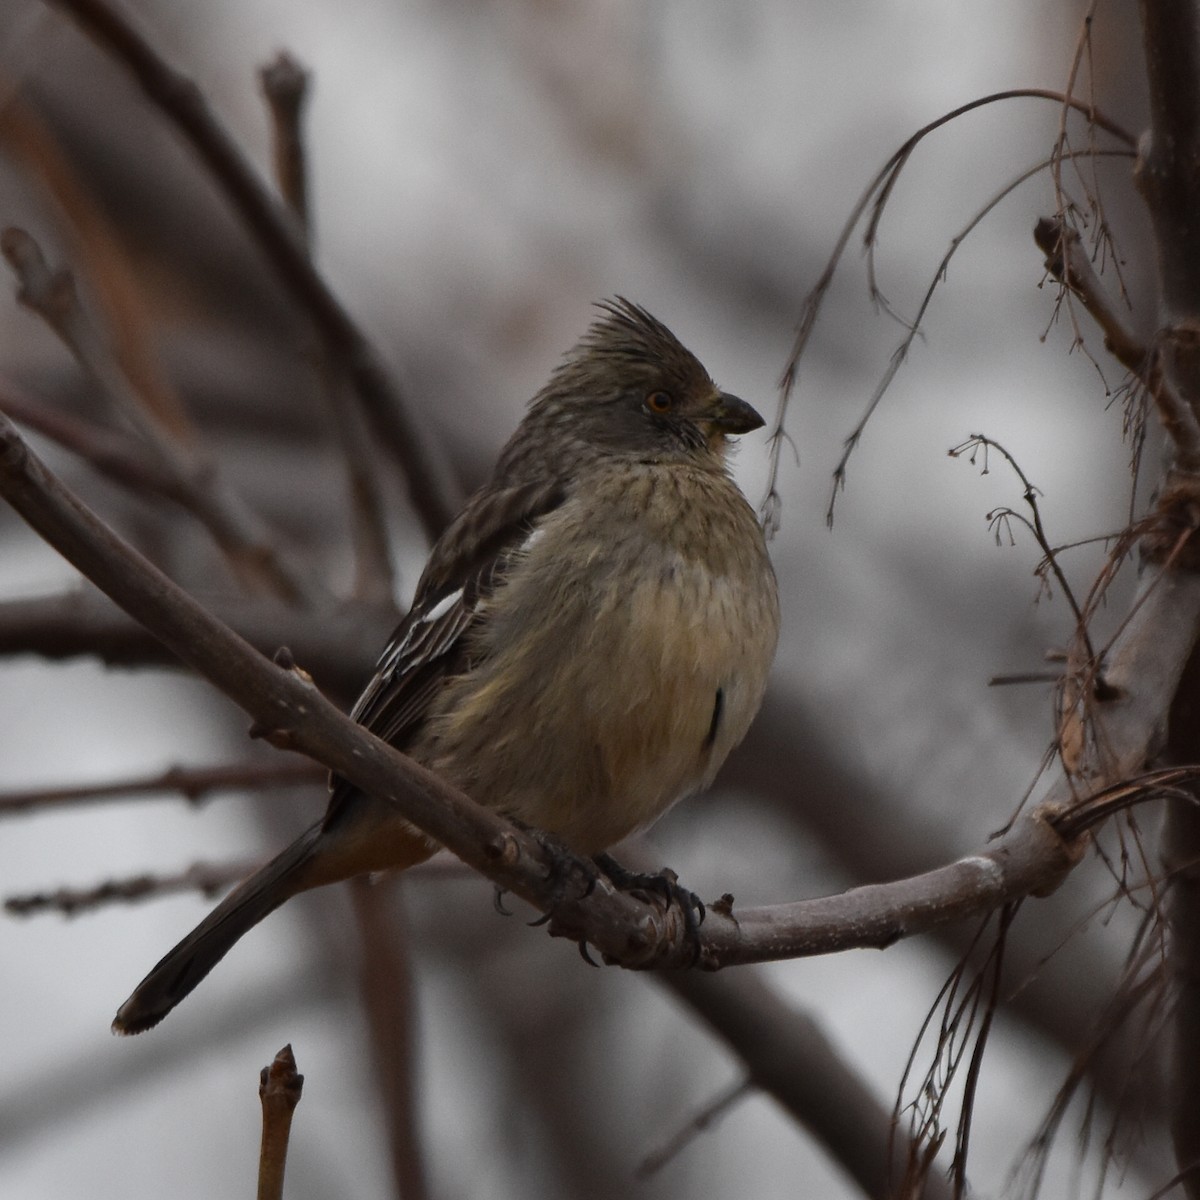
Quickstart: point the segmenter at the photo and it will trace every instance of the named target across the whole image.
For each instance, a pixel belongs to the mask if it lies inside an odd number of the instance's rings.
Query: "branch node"
[[[520,847],[514,835],[507,831],[501,831],[484,844],[484,854],[491,861],[508,866],[515,866],[520,858]]]

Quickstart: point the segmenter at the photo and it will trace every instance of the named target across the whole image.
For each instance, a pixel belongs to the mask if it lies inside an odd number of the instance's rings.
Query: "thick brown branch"
[[[111,531],[57,480],[28,448],[7,418],[0,417],[0,492],[45,539],[176,654],[249,713],[264,736],[322,762],[373,795],[397,804],[413,822],[478,870],[546,912],[564,896],[563,914],[602,951],[621,961],[644,965],[658,957],[677,962],[690,958],[681,919],[594,882],[592,870],[565,866],[544,846],[368,733],[329,703],[306,678],[268,662]]]
[[[314,319],[332,360],[347,372],[382,440],[405,472],[414,506],[431,538],[441,532],[463,499],[443,454],[414,417],[368,343],[311,262],[304,239],[293,221],[264,186],[224,128],[218,123],[196,84],[163,60],[130,21],[103,0],[45,0],[49,5],[61,9],[131,73],[148,97],[178,129],[242,217],[287,287]]]
[[[1153,224],[1161,286],[1161,351],[1168,382],[1194,414],[1200,413],[1200,222],[1195,218],[1200,209],[1200,20],[1194,0],[1140,0],[1150,101],[1150,130],[1144,137],[1136,176]],[[1186,1171],[1194,1165],[1200,1140],[1200,1076],[1191,1066],[1200,1050],[1200,891],[1194,866],[1200,843],[1200,813],[1194,803],[1175,802],[1164,834],[1163,859],[1181,873],[1173,884],[1169,910],[1175,1017],[1175,1040],[1171,1086],[1172,1130],[1178,1162]],[[1176,717],[1190,709],[1190,721],[1172,723],[1170,751],[1174,761],[1197,761],[1200,743],[1194,734],[1197,667],[1189,666],[1187,689],[1181,689]],[[1200,1198],[1200,1176],[1193,1169],[1183,1183],[1189,1197]],[[1194,496],[1196,480],[1185,477],[1172,485]],[[1187,519],[1194,525],[1194,503]]]
[[[1159,339],[1163,368],[1172,389],[1194,414],[1200,414],[1200,224],[1194,218],[1200,207],[1200,29],[1193,0],[1142,0],[1140,7],[1143,25],[1152,125],[1142,141],[1136,177],[1152,221],[1160,279],[1162,316]]]
[[[547,848],[342,716],[306,679],[269,663],[98,521],[35,457],[6,418],[0,418],[0,491],[36,530],[179,656],[248,712],[275,743],[313,756],[368,792],[396,804],[413,822],[482,873],[553,915],[552,932],[587,941],[626,966],[681,965],[693,960],[679,915],[619,893],[555,858]],[[701,933],[701,962],[712,967],[865,946],[878,946],[1057,886],[1076,858],[1038,812],[1019,821],[1004,838],[949,866],[897,883],[857,889],[843,896],[733,912],[727,903],[714,905]],[[1195,636],[1200,608],[1200,581],[1189,575],[1159,574],[1141,599],[1112,654],[1112,695],[1097,716],[1108,752],[1096,779],[1127,777],[1141,770],[1161,739],[1164,696],[1170,696]],[[1051,799],[1070,802],[1068,784],[1062,784]]]

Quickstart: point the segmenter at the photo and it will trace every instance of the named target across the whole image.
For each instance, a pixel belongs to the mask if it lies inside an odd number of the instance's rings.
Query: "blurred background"
[[[719,383],[772,415],[798,320],[851,208],[874,173],[911,132],[960,104],[1003,88],[1065,88],[1085,8],[1037,1],[889,5],[661,0],[342,0],[127,0],[121,6],[164,57],[191,78],[265,180],[271,181],[271,126],[256,73],[285,48],[312,74],[306,125],[314,259],[407,395],[416,422],[464,492],[478,484],[533,393],[592,318],[592,302],[620,293],[646,306],[695,351]],[[301,898],[260,926],[162,1028],[130,1042],[109,1035],[111,1015],[139,978],[212,904],[196,893],[0,922],[0,1195],[32,1197],[244,1194],[256,1168],[259,1069],[290,1041],[307,1080],[289,1159],[289,1196],[393,1196],[396,1105],[364,995],[391,995],[410,1043],[422,1169],[430,1196],[855,1196],[855,1185],[772,1099],[752,1092],[648,1179],[636,1168],[745,1070],[655,979],[585,966],[571,947],[494,913],[485,881],[440,867],[355,898],[347,887]],[[1115,532],[1129,520],[1131,487],[1120,370],[1074,347],[1030,232],[1057,204],[1045,172],[1002,202],[955,255],[910,354],[855,452],[829,529],[830,472],[905,329],[869,301],[859,236],[852,239],[798,373],[778,479],[782,524],[771,546],[784,601],[784,636],[762,719],[711,794],[678,807],[646,840],[704,898],[731,891],[742,905],[790,900],[927,869],[984,843],[1031,787],[1054,727],[1051,686],[988,687],[991,676],[1042,671],[1073,625],[1062,596],[1040,594],[1033,539],[992,536],[985,514],[1021,502],[1022,484],[994,455],[988,471],[946,452],[977,432],[1002,442],[1041,491],[1042,515],[1055,545]],[[305,615],[246,592],[194,520],[35,435],[37,448],[115,527],[267,650],[286,641],[321,686],[349,706],[396,614],[356,588],[343,456],[310,321],[179,135],[119,68],[51,3],[8,0],[0,10],[0,222],[32,233],[52,267],[70,266],[98,328],[131,327],[161,386],[188,414],[195,441],[319,595]],[[0,789],[100,784],[185,766],[274,761],[237,710],[205,685],[87,623],[102,609],[63,562],[5,508],[0,514]],[[1116,983],[1134,919],[1104,906],[1113,880],[1092,866],[1022,913],[976,1107],[970,1178],[983,1195],[1002,1189]],[[224,792],[199,808],[176,797],[132,798],[0,817],[0,882],[5,897],[267,855],[324,807],[319,783]],[[912,318],[952,239],[1002,187],[1052,152],[1062,114],[1056,104],[1023,98],[978,110],[919,147],[884,213],[876,262],[880,285],[901,317]],[[889,1106],[919,1028],[967,936],[955,931],[889,949],[772,965],[761,973],[792,1004],[809,1012]],[[0,303],[0,390],[86,423],[118,428],[87,375],[40,319],[17,302],[15,279]],[[1101,192],[1137,327],[1151,327],[1152,265],[1127,160],[1105,160],[1065,180],[1077,196]],[[1143,120],[1137,28],[1108,10],[1093,23],[1092,80],[1075,86],[1136,134]],[[429,542],[393,460],[368,436],[388,517],[396,605],[407,601]],[[1168,1176],[1154,1139],[1163,1101],[1143,1068],[1146,1145],[1111,1192],[1142,1196]],[[1096,1181],[1103,1137],[1080,1152],[1069,1127],[1050,1157],[1051,1192]],[[756,506],[767,489],[768,442],[762,433],[742,439],[735,473]],[[396,974],[363,978],[364,903],[385,922]],[[1092,1075],[1101,1129],[1126,1089],[1129,1062],[1116,1053]],[[1094,544],[1065,558],[1072,585],[1085,593],[1105,554]],[[1119,616],[1127,580],[1098,624]]]

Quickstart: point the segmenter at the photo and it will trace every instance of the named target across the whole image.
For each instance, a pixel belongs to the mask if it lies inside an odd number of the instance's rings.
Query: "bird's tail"
[[[317,823],[257,872],[242,882],[190,933],[167,953],[140,983],[118,1011],[111,1028],[118,1034],[137,1034],[153,1027],[196,987],[230,949],[249,930],[290,897],[310,886],[304,878],[323,828]]]
[[[186,997],[244,934],[292,896],[306,890],[375,871],[400,870],[430,858],[437,845],[399,817],[390,805],[375,803],[368,796],[354,795],[338,804],[336,795],[329,814],[236,888],[198,926],[160,960],[119,1009],[111,1027],[118,1034],[137,1034],[153,1027]]]

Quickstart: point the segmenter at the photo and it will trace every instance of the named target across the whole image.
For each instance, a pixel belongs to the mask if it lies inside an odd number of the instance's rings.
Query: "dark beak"
[[[743,434],[761,428],[765,423],[764,419],[753,407],[743,400],[731,394],[721,393],[713,407],[711,421],[712,425],[723,433],[732,434]]]

